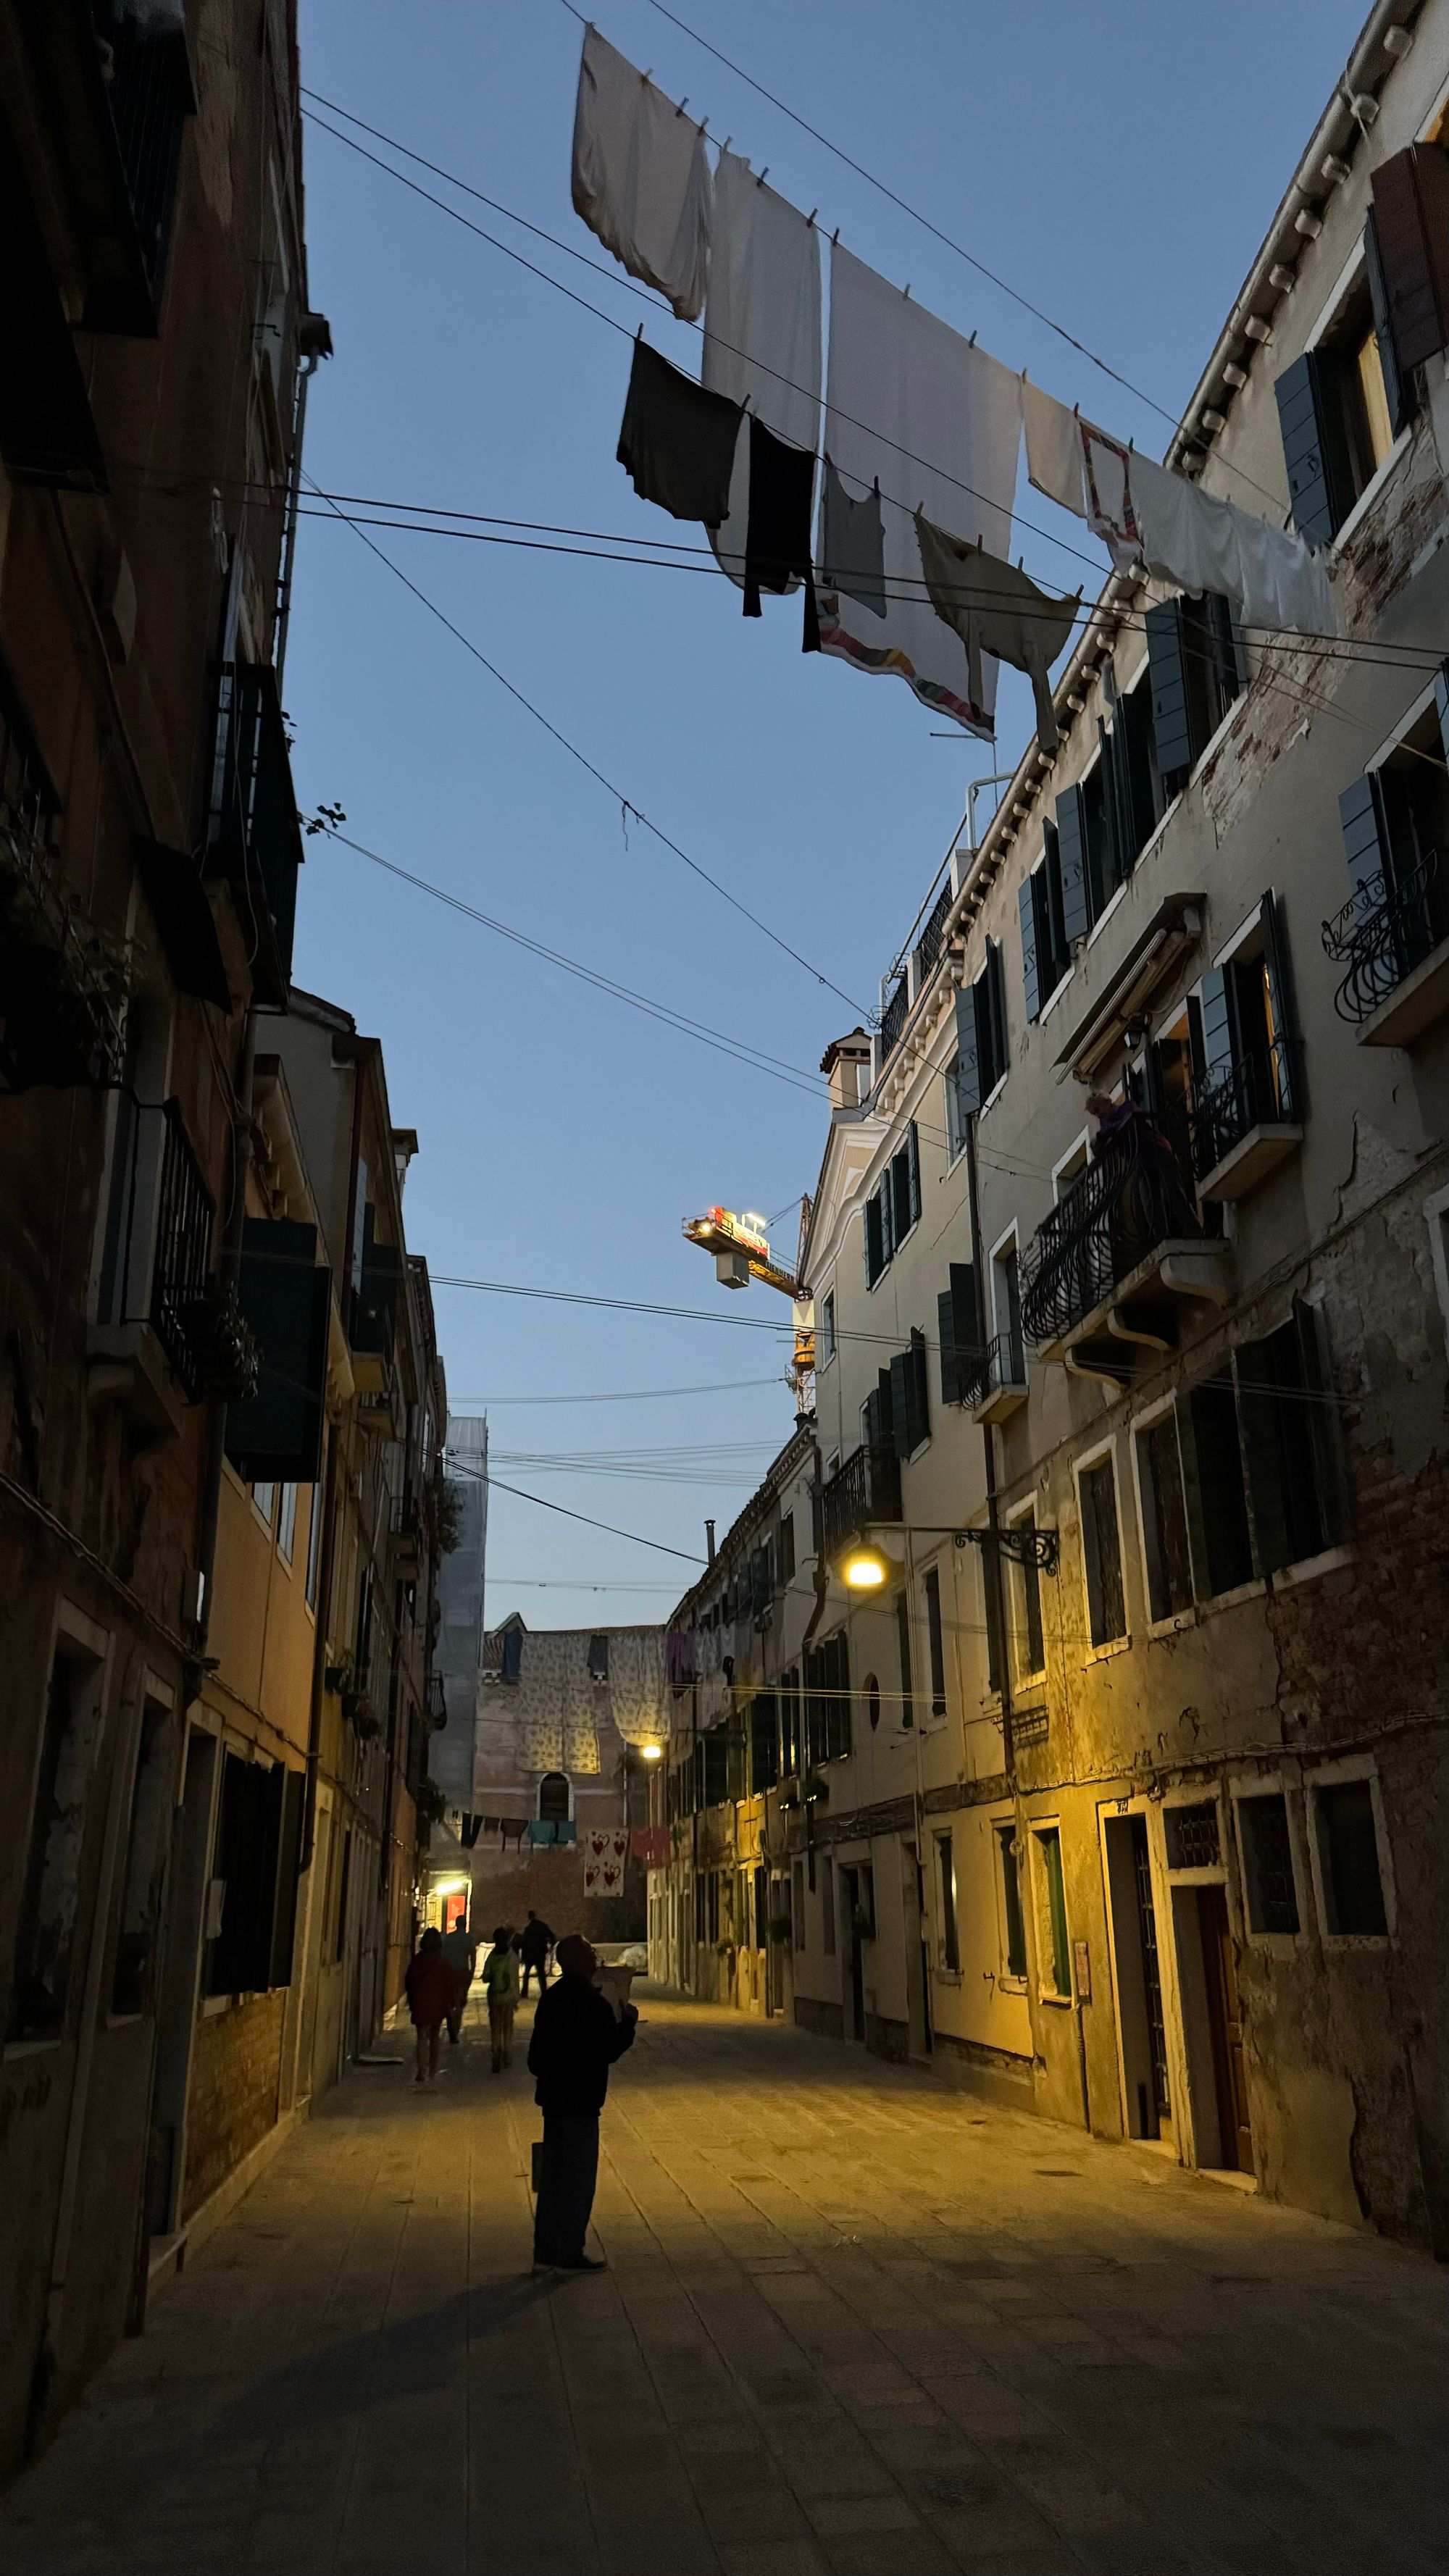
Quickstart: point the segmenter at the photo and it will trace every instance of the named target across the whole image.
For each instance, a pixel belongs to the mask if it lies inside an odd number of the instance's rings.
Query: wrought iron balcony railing
[[[1005,1334],[993,1337],[984,1350],[966,1355],[961,1362],[961,1401],[968,1406],[980,1405],[991,1394],[1009,1387],[1020,1387],[1026,1384],[1026,1365],[1023,1341],[1019,1335]]]
[[[119,1082],[124,1050],[122,1022],[133,975],[128,952],[86,917],[60,885],[52,852],[46,845],[47,815],[32,803],[0,797],[0,1083],[12,1091],[34,1086],[105,1086]]]
[[[443,1675],[430,1671],[424,1678],[424,1711],[435,1730],[447,1725],[447,1707]]]
[[[1038,1348],[1062,1339],[1111,1296],[1112,1291],[1162,1242],[1201,1237],[1202,1229],[1192,1189],[1166,1135],[1144,1115],[1108,1139],[1035,1235],[1022,1264],[1022,1321],[1025,1337]]]
[[[825,1555],[832,1555],[872,1522],[893,1522],[901,1519],[901,1492],[899,1460],[893,1448],[880,1444],[860,1446],[825,1484],[822,1493],[822,1532]]]
[[[1430,851],[1414,867],[1392,875],[1380,871],[1360,885],[1338,914],[1322,924],[1322,944],[1329,957],[1347,969],[1335,997],[1335,1010],[1350,1024],[1363,1024],[1449,935],[1449,872],[1439,851]]]
[[[150,1321],[191,1401],[198,1401],[206,1390],[213,1335],[211,1266],[214,1202],[189,1141],[175,1100],[161,1107],[162,1136],[150,1307]]]
[[[1292,1123],[1297,1117],[1298,1083],[1294,1042],[1281,1037],[1195,1088],[1190,1121],[1191,1161],[1196,1179],[1201,1183],[1259,1125]]]
[[[107,48],[106,93],[146,278],[153,296],[158,297],[169,238],[184,127],[195,106],[183,32],[144,22],[142,12],[105,0],[97,12],[97,32]]]
[[[950,913],[954,897],[951,877],[948,873],[922,929],[916,952],[919,980],[923,982],[935,965],[941,953],[944,928]]]
[[[881,1059],[885,1061],[898,1043],[909,1010],[909,987],[907,975],[903,972],[887,1001],[882,1018],[880,1031]]]

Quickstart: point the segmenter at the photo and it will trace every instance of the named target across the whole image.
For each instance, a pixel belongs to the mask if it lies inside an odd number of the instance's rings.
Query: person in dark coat
[[[441,1932],[430,1926],[423,1932],[418,1948],[406,1972],[405,1987],[411,2018],[417,2033],[416,2083],[432,2082],[437,2072],[442,2024],[451,2007],[455,1988],[455,1972],[444,1951]]]
[[[603,2260],[587,2256],[585,2242],[596,2187],[600,2112],[606,2095],[609,2067],[632,2045],[639,2014],[632,2005],[624,2005],[620,2018],[593,1983],[598,1963],[592,1947],[579,1935],[570,1935],[557,1944],[558,1981],[539,1998],[528,2054],[529,2071],[536,2077],[536,2100],[544,2115],[544,2134],[535,2221],[534,2260],[538,2268],[583,2271],[604,2269]]]
[[[518,1948],[521,1965],[521,1994],[526,1996],[529,1990],[529,1978],[532,1971],[537,1970],[540,1995],[548,1984],[548,1956],[555,1943],[555,1935],[546,1922],[529,1909],[526,1922],[518,1939]]]

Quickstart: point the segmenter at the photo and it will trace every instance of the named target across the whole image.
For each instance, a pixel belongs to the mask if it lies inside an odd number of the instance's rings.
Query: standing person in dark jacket
[[[584,2248],[596,2185],[600,2112],[606,2095],[609,2068],[632,2044],[639,2014],[627,2004],[620,2019],[592,1982],[598,1963],[591,1946],[578,1935],[569,1935],[557,1945],[558,1981],[539,1999],[527,2061],[536,2079],[536,2100],[544,2115],[542,2166],[536,2207],[534,2257],[536,2267],[588,2271],[604,2268],[602,2260],[588,2257]]]
[[[405,1990],[417,2039],[416,2083],[432,2082],[437,2072],[442,2023],[450,2008],[455,1988],[454,1973],[443,1949],[442,1936],[434,1926],[423,1931],[418,1948],[406,1972]]]
[[[529,1978],[532,1971],[537,1970],[540,1994],[546,1989],[548,1979],[547,1964],[549,1951],[555,1946],[555,1935],[546,1922],[529,1909],[526,1923],[518,1941],[521,1970],[521,1993],[526,1996],[529,1990]]]

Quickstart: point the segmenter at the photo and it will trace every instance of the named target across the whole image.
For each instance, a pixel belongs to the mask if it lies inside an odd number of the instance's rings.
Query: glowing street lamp
[[[840,1560],[838,1568],[840,1578],[848,1589],[862,1594],[879,1590],[889,1582],[893,1570],[889,1560],[878,1546],[866,1539],[852,1545]]]

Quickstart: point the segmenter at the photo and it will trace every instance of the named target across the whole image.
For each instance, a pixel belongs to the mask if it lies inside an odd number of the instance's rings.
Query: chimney
[[[849,1035],[831,1043],[821,1060],[820,1069],[829,1079],[832,1110],[857,1109],[869,1094],[872,1047],[869,1034],[858,1026]]]

